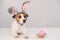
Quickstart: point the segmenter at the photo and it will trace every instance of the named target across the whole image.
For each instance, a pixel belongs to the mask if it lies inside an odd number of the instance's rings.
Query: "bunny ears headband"
[[[25,12],[27,9],[29,5],[30,1],[27,1],[23,3],[22,8],[22,12]],[[12,13],[16,14],[18,11],[14,6],[12,8],[11,6],[8,10],[8,11],[11,15]]]

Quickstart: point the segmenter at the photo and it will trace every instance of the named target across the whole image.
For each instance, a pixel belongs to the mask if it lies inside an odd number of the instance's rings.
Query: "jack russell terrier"
[[[22,12],[18,12],[16,8],[14,7],[10,7],[8,10],[9,13],[14,15],[11,17],[15,19],[14,20],[12,23],[12,32],[13,36],[17,38],[22,34],[24,37],[24,38],[28,38],[28,36],[26,31],[25,24],[28,16],[29,15],[25,12],[30,2],[31,1],[27,1],[23,3],[22,8]]]

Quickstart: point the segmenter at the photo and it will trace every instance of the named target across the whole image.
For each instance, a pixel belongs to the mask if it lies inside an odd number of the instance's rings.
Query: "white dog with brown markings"
[[[12,32],[14,37],[18,38],[21,34],[26,38],[28,38],[27,32],[25,31],[27,31],[25,25],[28,15],[26,12],[25,12],[30,2],[31,1],[27,1],[23,3],[22,8],[22,12],[18,12],[16,8],[14,7],[10,7],[8,10],[9,13],[12,14],[13,14],[14,22],[13,20],[12,27]]]

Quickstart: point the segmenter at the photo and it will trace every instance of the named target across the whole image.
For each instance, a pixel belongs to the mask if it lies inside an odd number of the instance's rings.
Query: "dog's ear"
[[[13,15],[12,18],[16,18],[16,15]]]
[[[26,14],[26,17],[28,17],[28,14]]]
[[[30,3],[30,1],[27,1],[23,3],[22,7],[22,11],[27,11],[27,9]]]
[[[8,11],[10,14],[17,14],[17,9],[16,8],[12,6],[12,7],[9,8]]]

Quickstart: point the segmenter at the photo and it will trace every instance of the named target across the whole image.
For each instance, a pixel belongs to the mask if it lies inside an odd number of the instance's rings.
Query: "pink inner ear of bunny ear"
[[[17,10],[14,6],[13,11],[13,13],[16,14],[17,12]]]
[[[27,10],[30,3],[29,1],[27,4],[26,2],[23,6],[23,10],[26,11]]]

